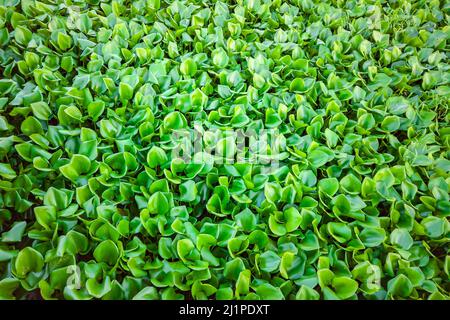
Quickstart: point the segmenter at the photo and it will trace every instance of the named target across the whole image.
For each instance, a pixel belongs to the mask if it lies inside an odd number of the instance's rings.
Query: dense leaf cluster
[[[450,132],[448,107],[450,74],[448,60],[449,2],[436,0],[326,0],[240,0],[236,1],[192,0],[163,1],[157,0],[0,0],[0,299],[449,299]],[[278,162],[276,169],[267,171],[267,164],[255,162],[185,162],[170,155],[177,142],[173,133],[199,122],[204,130],[277,129],[280,150],[267,145],[267,157]],[[230,137],[218,140],[208,136],[203,143],[233,152],[236,144]]]

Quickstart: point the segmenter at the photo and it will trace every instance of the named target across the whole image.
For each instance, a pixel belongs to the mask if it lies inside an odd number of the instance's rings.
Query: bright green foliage
[[[201,1],[120,0],[100,1],[0,0],[0,299],[313,299],[449,299],[450,134],[448,104],[450,96],[449,37],[449,2],[434,0],[365,1],[279,0]],[[258,137],[262,129],[277,130],[277,147],[268,145],[262,158],[258,147],[247,154],[260,160],[230,162],[241,149],[231,135],[218,138],[205,131],[212,129],[228,130],[253,129]],[[180,141],[176,136],[199,125],[204,132],[202,143],[216,153],[196,153],[192,162],[172,156]],[[263,160],[276,160],[278,167],[272,167]]]

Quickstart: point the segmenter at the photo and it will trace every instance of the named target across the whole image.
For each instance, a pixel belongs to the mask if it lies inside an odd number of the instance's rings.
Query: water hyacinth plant
[[[235,1],[191,0],[0,0],[0,299],[373,299],[449,299],[450,134],[448,104],[450,95],[449,40],[450,3],[437,0],[239,0]]]

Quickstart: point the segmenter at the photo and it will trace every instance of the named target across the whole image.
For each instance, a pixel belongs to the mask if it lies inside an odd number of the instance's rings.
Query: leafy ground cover
[[[449,7],[448,1],[338,1],[307,0],[171,1],[150,0],[124,1],[0,0],[0,299],[449,299],[450,132],[448,107],[450,74],[448,61]],[[182,142],[176,134],[198,126],[202,137],[200,145],[216,152],[195,151],[189,161],[173,155]],[[232,133],[250,128],[255,133],[241,150]],[[260,146],[255,141],[268,129],[275,142]]]

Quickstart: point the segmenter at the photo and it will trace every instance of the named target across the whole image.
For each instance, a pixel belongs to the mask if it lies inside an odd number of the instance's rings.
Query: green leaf
[[[318,187],[320,191],[324,193],[330,197],[334,196],[334,195],[339,189],[339,181],[335,178],[327,178],[320,180],[318,183]]]
[[[381,124],[381,129],[382,129],[388,132],[393,132],[399,129],[400,127],[400,120],[398,116],[388,116],[386,117],[385,117]]]
[[[413,244],[413,240],[411,236],[407,230],[402,228],[397,228],[391,232],[390,239],[391,244],[397,247],[405,250],[409,250]]]
[[[27,225],[25,221],[20,221],[22,222],[17,222],[13,224],[9,231],[5,232],[2,233],[2,236],[1,241],[6,243],[7,242],[20,242],[22,239],[26,226]]]
[[[270,284],[266,283],[259,285],[255,290],[257,295],[263,300],[283,300],[285,299],[283,294],[280,289],[280,288],[275,287]]]
[[[267,251],[260,255],[259,260],[259,269],[265,272],[272,272],[278,270],[279,265],[281,261],[281,259],[275,252],[271,251]]]
[[[155,168],[164,164],[168,161],[168,158],[164,150],[156,146],[153,146],[149,151],[147,155],[147,161],[148,165],[152,168]]]
[[[248,232],[253,231],[256,226],[257,220],[257,216],[251,212],[252,211],[247,208],[238,214],[234,216],[234,221],[235,219],[236,223],[243,231]]]
[[[163,193],[158,191],[151,196],[148,202],[148,209],[150,213],[157,214],[164,214],[170,211],[169,203],[166,197]]]
[[[360,240],[361,240],[366,247],[376,247],[383,243],[386,237],[386,233],[384,229],[380,228],[364,228],[359,235]]]
[[[228,64],[229,62],[229,58],[226,51],[222,48],[216,48],[212,53],[212,61],[214,65],[221,69],[225,68]]]
[[[89,172],[91,165],[89,158],[83,155],[79,154],[75,154],[71,158],[69,163],[60,167],[59,169],[64,176],[68,179],[72,181],[76,181],[80,176]]]
[[[188,180],[179,186],[180,190],[180,201],[190,202],[195,200],[197,195],[197,188],[195,182],[191,180]]]
[[[132,300],[159,300],[160,297],[156,288],[154,287],[145,287],[134,296]]]
[[[96,247],[93,254],[96,261],[99,262],[104,262],[110,265],[115,265],[119,257],[120,253],[118,248],[114,242],[110,240],[105,240],[96,246]]]
[[[395,115],[399,115],[404,114],[407,110],[409,106],[409,104],[408,100],[403,97],[395,96],[393,97],[389,97],[386,101],[386,106],[389,112]]]
[[[166,115],[164,119],[163,124],[165,129],[179,129],[183,128],[187,126],[187,122],[185,117],[179,112],[177,110]]]
[[[316,291],[308,286],[302,285],[296,295],[296,299],[299,300],[319,300],[320,298],[320,294]]]
[[[15,171],[14,171],[9,163],[0,163],[0,176],[4,178],[5,179],[10,180],[16,178],[17,175]]]
[[[296,208],[291,207],[283,212],[278,212],[274,214],[269,217],[269,227],[272,232],[276,235],[281,236],[285,235],[285,234],[296,230],[300,225],[302,217]]]
[[[332,286],[334,289],[337,296],[341,299],[347,299],[354,295],[356,292],[358,288],[358,283],[354,280],[350,278],[344,277],[335,277],[332,281]]]
[[[280,273],[283,278],[295,280],[300,278],[303,276],[305,268],[306,259],[301,256],[298,256],[291,252],[285,252],[282,256],[280,266]]]
[[[41,101],[33,103],[30,106],[35,117],[41,120],[48,120],[52,114],[52,112],[50,108],[47,103],[43,102],[44,101]]]
[[[445,230],[445,221],[441,218],[430,216],[428,217],[424,218],[420,223],[424,228],[426,235],[433,239],[441,237],[444,234]]]
[[[16,299],[14,295],[15,290],[20,286],[20,282],[18,279],[12,278],[5,278],[1,280],[0,281],[0,299],[5,300],[14,300]]]
[[[186,58],[180,65],[180,71],[183,75],[192,77],[197,71],[197,66],[196,62],[192,59],[190,58]]]
[[[235,258],[225,264],[223,276],[224,274],[225,278],[237,281],[241,272],[246,269],[244,263],[241,258]]]
[[[17,26],[14,31],[14,37],[17,43],[26,47],[31,40],[32,38],[32,33],[27,27],[23,26]]]
[[[26,247],[20,251],[17,256],[15,260],[15,273],[19,278],[23,278],[31,272],[40,272],[44,267],[44,259],[41,253],[34,249],[30,247]]]
[[[105,107],[105,103],[102,101],[93,101],[87,106],[89,116],[94,120],[92,121],[97,121],[104,111]]]
[[[349,174],[347,175],[341,179],[340,184],[340,185],[343,190],[344,191],[349,194],[359,194],[361,191],[362,184],[360,180],[354,175],[353,174]]]
[[[411,281],[404,275],[403,274],[399,274],[394,278],[388,281],[387,288],[387,292],[392,295],[401,297],[406,298],[410,296],[412,292],[413,288]]]
[[[352,232],[350,228],[345,224],[340,222],[329,222],[327,225],[327,229],[329,234],[337,241],[340,243],[344,243],[348,241],[352,238]]]
[[[68,50],[72,45],[72,39],[69,35],[59,32],[57,38],[57,43],[60,49],[64,51]]]

